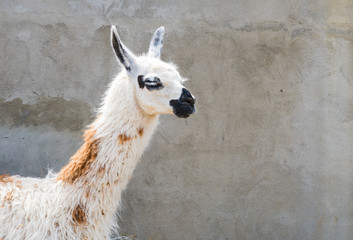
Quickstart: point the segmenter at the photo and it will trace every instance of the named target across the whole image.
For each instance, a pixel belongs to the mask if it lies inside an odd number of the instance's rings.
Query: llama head
[[[148,53],[141,56],[137,56],[130,51],[122,42],[119,37],[115,26],[111,26],[111,43],[116,56],[122,65],[129,80],[133,82],[135,94],[138,103],[146,114],[153,115],[157,114],[172,113],[181,118],[186,118],[195,112],[195,99],[187,89],[183,85],[184,80],[177,71],[177,67],[173,64],[167,63],[160,60],[161,51],[163,46],[164,31],[164,27],[160,27],[153,35],[149,47]]]

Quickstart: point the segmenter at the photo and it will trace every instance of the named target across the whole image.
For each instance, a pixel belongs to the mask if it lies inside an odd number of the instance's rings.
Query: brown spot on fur
[[[105,168],[104,167],[100,167],[98,170],[98,174],[99,176],[103,176],[105,172]]]
[[[11,204],[14,198],[14,193],[13,195],[14,190],[13,190],[9,192],[4,196],[4,200],[3,203],[1,207],[4,207],[6,202],[8,204],[9,204],[11,208]]]
[[[15,182],[15,185],[17,188],[22,189],[22,181],[18,180]]]
[[[144,129],[143,128],[139,128],[138,131],[139,136],[142,137],[144,132]]]
[[[85,194],[86,198],[89,198],[90,196],[90,188],[88,188],[85,190]]]
[[[13,199],[13,191],[15,190],[13,190],[9,192],[5,195],[4,200],[8,202],[9,204]]]
[[[83,176],[87,175],[87,174],[91,168],[91,164],[94,162],[97,157],[98,153],[99,140],[94,137],[96,130],[90,129],[85,132],[84,137],[85,142],[77,152],[71,157],[70,161],[58,174],[57,180],[61,180],[64,182],[72,184],[78,179]]]
[[[74,223],[82,225],[86,225],[87,223],[86,215],[85,212],[80,205],[77,205],[73,212],[72,216]]]
[[[104,217],[105,213],[104,210],[102,209],[101,213]]]
[[[10,176],[6,174],[2,174],[4,175],[0,175],[0,183],[1,183],[5,184],[10,182],[11,184],[13,181],[13,177]]]
[[[123,134],[119,135],[119,142],[120,144],[124,144],[126,142],[131,140],[132,138],[126,135],[126,134]]]

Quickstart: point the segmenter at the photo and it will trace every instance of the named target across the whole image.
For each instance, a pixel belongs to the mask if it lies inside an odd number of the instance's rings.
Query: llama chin
[[[86,128],[84,135],[84,142],[80,149],[72,156],[68,164],[62,168],[58,174],[51,173],[45,178],[34,178],[15,176],[0,176],[0,233],[0,240],[64,239],[68,240],[85,239],[109,239],[111,233],[117,229],[115,214],[120,202],[122,192],[126,187],[131,176],[158,123],[158,114],[173,114],[173,108],[169,101],[177,99],[182,106],[188,106],[187,110],[179,109],[189,115],[193,113],[195,100],[191,94],[182,84],[184,80],[180,75],[174,65],[161,61],[160,57],[163,44],[164,28],[159,28],[152,37],[149,48],[148,53],[141,56],[136,56],[123,44],[118,35],[116,27],[112,25],[111,32],[111,44],[117,58],[122,66],[122,70],[113,81],[106,93],[101,107],[94,122]]]

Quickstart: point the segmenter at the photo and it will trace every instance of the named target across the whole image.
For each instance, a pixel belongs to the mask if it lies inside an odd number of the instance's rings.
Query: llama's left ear
[[[133,72],[136,68],[136,63],[134,54],[122,43],[117,32],[116,26],[112,26],[111,29],[111,41],[112,47],[117,57],[124,66],[128,72]]]
[[[156,58],[160,59],[161,51],[163,46],[164,34],[164,28],[163,26],[159,28],[156,31],[153,35],[149,46],[148,55],[150,57]]]

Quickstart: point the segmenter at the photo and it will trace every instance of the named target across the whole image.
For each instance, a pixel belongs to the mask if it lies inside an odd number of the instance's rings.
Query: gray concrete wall
[[[30,176],[45,176],[47,167],[59,170],[80,145],[81,129],[90,122],[93,114],[108,83],[118,70],[109,42],[110,24],[116,24],[125,43],[136,52],[145,52],[152,32],[161,25],[167,27],[163,58],[178,63],[183,74],[192,80],[185,84],[197,98],[198,114],[184,121],[171,116],[162,117],[160,126],[135,173],[123,197],[120,226],[122,234],[137,234],[139,239],[200,240],[229,239],[353,239],[353,2],[349,0],[279,0],[163,1],[153,0],[107,1],[0,0],[0,172]]]

